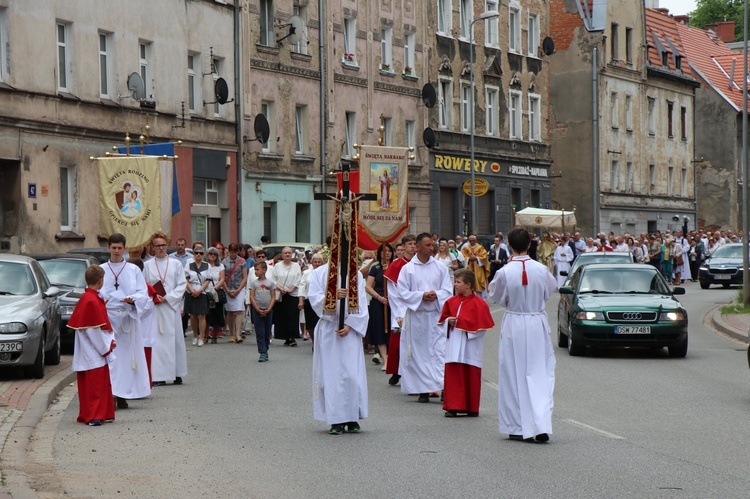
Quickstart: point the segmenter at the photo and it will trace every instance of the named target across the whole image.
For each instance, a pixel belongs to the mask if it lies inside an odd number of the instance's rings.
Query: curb
[[[748,343],[748,334],[740,332],[728,324],[721,318],[720,306],[715,308],[709,313],[711,326],[720,332],[735,339],[744,343]]]
[[[64,370],[57,373],[42,384],[30,398],[28,406],[10,432],[0,454],[3,464],[3,472],[5,480],[5,487],[10,493],[13,498],[35,498],[39,497],[30,486],[24,471],[26,463],[27,448],[34,430],[45,414],[49,407],[63,388],[76,380],[76,373],[68,370]]]

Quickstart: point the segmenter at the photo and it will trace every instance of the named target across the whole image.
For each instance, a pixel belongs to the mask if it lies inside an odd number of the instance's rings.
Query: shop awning
[[[554,210],[528,207],[515,213],[515,225],[534,228],[546,228],[563,229],[566,227],[573,228],[577,223],[574,211]]]

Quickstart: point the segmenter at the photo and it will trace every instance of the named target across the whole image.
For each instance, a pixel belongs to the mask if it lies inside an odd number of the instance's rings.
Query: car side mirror
[[[52,286],[48,288],[46,292],[44,292],[44,297],[47,298],[56,297],[62,294],[62,290],[56,286]]]
[[[675,295],[684,295],[685,293],[685,289],[682,287],[675,287],[674,289],[673,287],[672,294]]]
[[[574,293],[573,288],[569,286],[563,286],[559,288],[559,292],[562,296],[564,294],[567,295],[573,295]]]
[[[559,274],[561,276],[568,276],[568,272],[566,271],[560,271]]]

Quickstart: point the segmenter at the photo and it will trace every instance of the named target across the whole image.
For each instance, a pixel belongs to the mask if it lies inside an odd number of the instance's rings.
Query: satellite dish
[[[436,135],[432,128],[428,127],[424,129],[423,135],[423,139],[425,146],[429,149],[431,149],[438,145]]]
[[[305,24],[303,20],[298,16],[293,16],[289,19],[288,28],[288,33],[287,37],[290,44],[295,44],[299,42],[304,34]]]
[[[437,101],[437,96],[435,88],[431,83],[428,83],[423,86],[421,96],[422,94],[422,100],[426,108],[430,108],[434,107]]]
[[[254,123],[254,130],[256,139],[263,144],[265,144],[268,142],[270,135],[270,127],[265,115],[261,114],[257,114],[255,118]]]
[[[543,50],[545,54],[549,56],[553,54],[554,54],[555,50],[554,42],[552,38],[548,36],[543,40],[542,45]]]
[[[225,79],[219,77],[215,82],[215,96],[217,104],[226,104],[228,100],[229,91],[228,90],[228,86]]]
[[[133,72],[128,76],[127,81],[127,86],[131,96],[135,100],[140,101],[145,99],[146,96],[145,85],[143,80],[139,73]]]

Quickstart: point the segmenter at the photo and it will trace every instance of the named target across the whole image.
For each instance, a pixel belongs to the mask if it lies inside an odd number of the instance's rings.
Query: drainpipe
[[[237,154],[235,164],[237,179],[237,241],[242,242],[242,201],[243,141],[242,129],[243,117],[241,85],[241,77],[240,73],[241,69],[240,60],[241,60],[240,27],[241,27],[239,1],[235,0],[234,7],[234,64],[235,110],[236,132]]]
[[[318,4],[319,10],[319,52],[320,74],[320,164],[321,180],[320,193],[326,193],[326,122],[327,118],[326,99],[325,57],[325,48],[326,50],[325,38],[327,30],[325,11],[325,0],[319,0]],[[320,234],[321,244],[325,242],[326,236],[326,201],[321,201],[321,217]]]
[[[593,47],[592,52],[592,97],[593,107],[592,154],[592,167],[593,195],[592,212],[593,218],[592,237],[598,234],[599,220],[599,183],[598,140],[598,64],[597,66],[598,51],[597,47]]]

